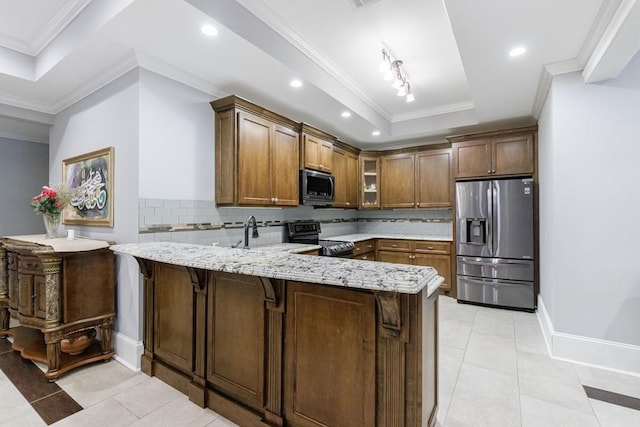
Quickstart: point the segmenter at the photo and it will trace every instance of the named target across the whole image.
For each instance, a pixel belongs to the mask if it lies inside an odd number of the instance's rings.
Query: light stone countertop
[[[286,252],[292,254],[298,254],[309,251],[315,250],[319,250],[323,247],[320,245],[307,244],[293,243],[288,243],[284,242],[286,243],[281,243],[263,246],[251,247],[252,250],[260,251],[277,252]]]
[[[444,241],[451,242],[454,240],[449,236],[424,236],[400,234],[369,234],[360,233],[356,234],[352,234],[326,237],[322,237],[321,240],[329,240],[349,242],[357,243],[358,242],[371,239],[396,239],[413,240],[436,241]]]
[[[89,251],[106,248],[109,246],[109,242],[105,241],[82,238],[69,239],[60,237],[61,238],[45,238],[44,234],[38,235],[4,236],[0,237],[3,238],[28,243],[42,245],[43,247],[42,252],[46,252],[50,251],[58,253],[72,252]],[[47,249],[48,246],[52,249]]]
[[[274,251],[255,249],[240,249],[170,242],[148,242],[150,243],[124,244],[110,246],[116,252],[154,261],[208,270],[287,280],[291,280],[342,287],[411,294],[416,294],[426,288],[429,296],[436,291],[444,279],[431,267],[426,267],[338,258],[292,254],[282,251]]]

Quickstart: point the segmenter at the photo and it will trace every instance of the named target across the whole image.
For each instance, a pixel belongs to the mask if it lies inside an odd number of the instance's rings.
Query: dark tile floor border
[[[594,399],[621,406],[640,411],[640,398],[636,398],[634,397],[621,394],[587,386],[583,386],[586,393],[589,398]]]
[[[0,338],[0,368],[8,378],[31,405],[48,426],[83,409],[77,402],[56,384],[48,380],[40,369],[32,362],[21,357],[18,352],[12,350],[10,342],[4,338]]]

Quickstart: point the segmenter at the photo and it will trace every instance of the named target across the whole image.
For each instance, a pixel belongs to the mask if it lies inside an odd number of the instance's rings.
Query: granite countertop
[[[436,241],[444,241],[451,242],[454,240],[449,236],[424,236],[400,234],[362,234],[352,234],[326,237],[322,237],[322,240],[331,240],[349,242],[357,243],[358,242],[371,239],[396,239],[413,240]]]
[[[111,246],[112,251],[154,261],[202,269],[278,279],[291,280],[335,286],[369,290],[415,294],[426,288],[429,296],[436,291],[444,279],[433,268],[408,265],[293,254],[283,251],[252,249],[240,249],[169,242],[151,242],[135,244],[123,244]]]
[[[292,254],[298,254],[309,251],[315,250],[319,250],[323,247],[321,245],[290,243],[283,243],[276,244],[270,245],[253,247],[250,249],[258,251],[277,252],[286,252]]]

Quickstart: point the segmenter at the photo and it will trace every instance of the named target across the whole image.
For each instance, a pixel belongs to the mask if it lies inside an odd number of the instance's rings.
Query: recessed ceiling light
[[[298,79],[295,79],[290,82],[291,87],[298,88],[302,86],[302,81]]]
[[[523,54],[526,52],[526,48],[522,46],[521,46],[513,48],[509,53],[509,56],[513,57],[522,55]]]
[[[345,111],[341,113],[341,116],[344,118],[348,118],[352,115],[351,114],[349,111]]]
[[[218,30],[212,25],[206,24],[208,25],[203,25],[201,29],[202,33],[208,36],[210,36],[212,37],[217,35],[218,34]]]
[[[372,136],[378,136],[382,133],[381,132],[377,130],[372,132]]]

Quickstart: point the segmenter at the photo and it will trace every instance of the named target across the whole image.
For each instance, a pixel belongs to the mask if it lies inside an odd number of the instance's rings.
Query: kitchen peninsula
[[[188,244],[155,242],[111,246],[112,250],[135,257],[144,277],[144,351],[141,367],[146,374],[156,376],[189,396],[194,403],[210,408],[241,425],[284,426],[421,426],[434,424],[437,410],[437,290],[442,280],[434,268],[293,254],[284,252],[234,249]]]

